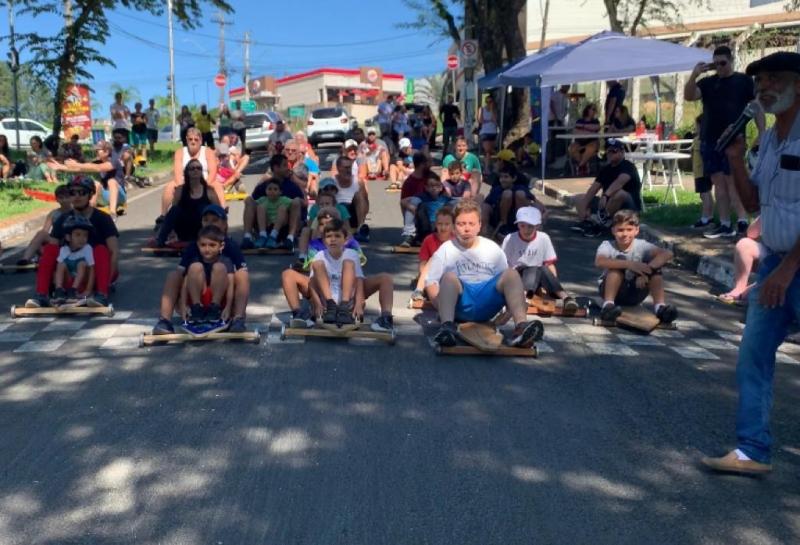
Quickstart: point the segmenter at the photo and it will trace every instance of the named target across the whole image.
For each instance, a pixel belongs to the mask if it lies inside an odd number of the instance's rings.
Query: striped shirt
[[[788,135],[783,141],[779,142],[773,126],[763,135],[756,164],[751,175],[751,182],[758,187],[762,222],[762,241],[772,253],[784,253],[790,251],[800,238],[800,170],[781,169],[781,156],[800,157],[800,114],[798,114]]]

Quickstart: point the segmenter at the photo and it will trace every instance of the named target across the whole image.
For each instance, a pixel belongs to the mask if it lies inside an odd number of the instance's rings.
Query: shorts
[[[86,282],[88,278],[84,278],[83,282],[79,285],[75,285],[75,278],[76,274],[69,272],[64,279],[63,286],[64,289],[68,289],[75,288],[80,294],[86,290]]]
[[[695,189],[695,193],[702,194],[711,191],[713,185],[710,178],[706,176],[701,177],[694,179]]]
[[[117,199],[117,205],[119,206],[127,202],[127,198],[126,191],[122,185],[121,181],[118,181],[119,185],[118,184],[119,189]],[[101,192],[99,200],[102,204],[106,206],[110,204],[109,197],[109,190],[104,188]]]
[[[703,142],[701,144],[701,155],[703,162],[703,171],[708,178],[715,174],[721,173],[725,175],[730,175],[731,172],[727,157],[724,152],[718,152],[714,150],[714,144]]]
[[[478,322],[490,321],[505,305],[504,295],[497,291],[497,284],[501,275],[501,273],[481,283],[470,283],[462,282],[462,291],[455,309],[455,317],[457,321]]]
[[[495,142],[497,138],[497,134],[495,133],[489,133],[485,134],[480,134],[480,141],[483,142]]]
[[[144,145],[148,142],[147,136],[147,132],[139,132],[131,131],[131,140],[133,145],[136,146],[140,145]]]
[[[641,211],[640,203],[636,203],[632,195],[626,192],[627,196],[623,202],[620,210],[628,210]],[[599,208],[599,197],[595,195],[590,202],[590,210],[596,212]]]
[[[201,299],[199,303],[205,308],[209,307],[213,300],[213,292],[209,286],[206,286],[201,294]],[[226,306],[227,302],[226,296],[223,297],[219,305],[224,308]],[[187,302],[190,306],[194,303],[191,298],[187,293]]]
[[[147,129],[147,138],[150,143],[156,143],[158,140],[158,130],[156,129]]]
[[[623,282],[614,300],[614,304],[622,306],[635,306],[640,304],[646,299],[649,294],[649,286],[640,289],[636,285],[636,277],[630,279],[626,278]],[[602,299],[604,297],[605,279],[604,277],[599,284],[599,293]]]
[[[85,259],[81,258],[76,260],[70,259],[65,259],[63,263],[64,263],[67,269],[68,275],[71,277],[76,277],[80,263],[86,263]]]
[[[346,204],[342,203],[346,208],[350,214],[349,223],[351,227],[355,229],[359,227],[356,212],[355,203],[351,202]]]

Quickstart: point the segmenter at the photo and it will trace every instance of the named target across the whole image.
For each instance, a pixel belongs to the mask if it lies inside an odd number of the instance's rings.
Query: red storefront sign
[[[91,117],[91,107],[89,89],[84,85],[70,85],[67,89],[62,109],[62,124],[66,139],[68,139],[74,134],[78,134],[80,139],[88,139],[91,135],[92,122]]]

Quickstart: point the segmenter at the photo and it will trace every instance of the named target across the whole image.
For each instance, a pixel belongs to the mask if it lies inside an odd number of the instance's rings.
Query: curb
[[[732,260],[703,254],[682,244],[680,237],[676,237],[646,224],[641,224],[640,234],[645,240],[669,250],[673,253],[675,259],[682,267],[691,270],[704,277],[729,288],[733,287],[734,267]],[[574,196],[568,192],[545,184],[543,191],[545,195],[558,201],[571,208],[574,207]]]

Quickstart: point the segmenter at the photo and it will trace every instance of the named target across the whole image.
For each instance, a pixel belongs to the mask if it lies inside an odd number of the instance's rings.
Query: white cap
[[[530,206],[522,207],[517,210],[515,223],[520,223],[520,222],[536,226],[541,224],[542,220],[540,209]]]
[[[348,139],[345,143],[344,145],[345,149],[352,147],[358,147],[358,143],[353,139]]]
[[[401,148],[411,147],[411,142],[409,138],[401,138],[399,141],[399,148],[403,149]]]

